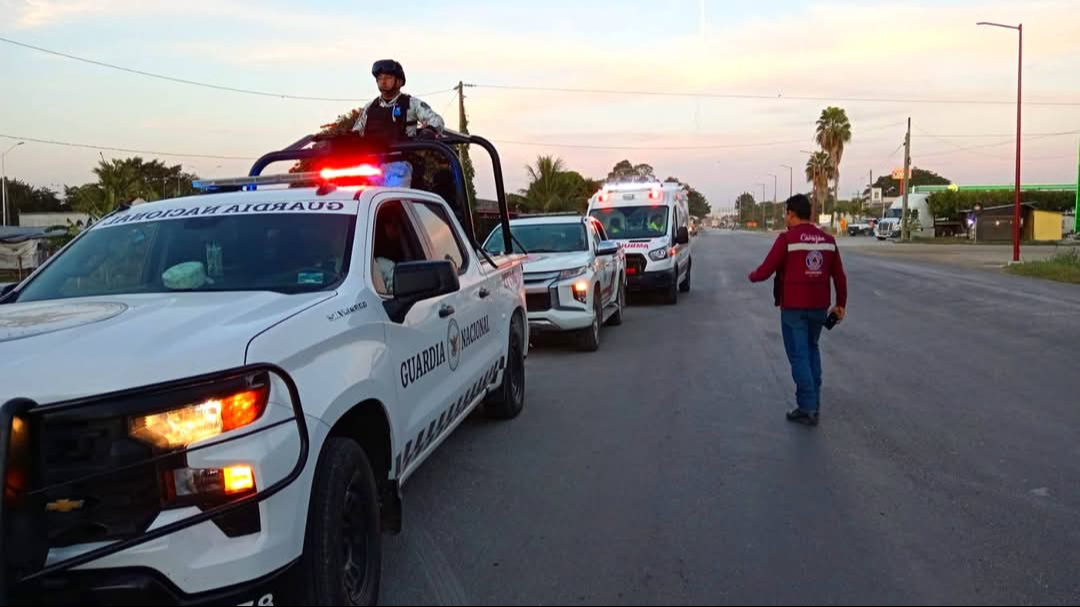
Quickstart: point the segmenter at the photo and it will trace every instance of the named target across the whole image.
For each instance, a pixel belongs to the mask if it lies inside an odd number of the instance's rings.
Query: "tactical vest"
[[[389,142],[401,141],[407,138],[407,127],[416,125],[416,120],[409,122],[408,117],[412,97],[402,93],[393,105],[383,108],[381,98],[377,98],[368,106],[366,122],[364,128],[364,137]]]

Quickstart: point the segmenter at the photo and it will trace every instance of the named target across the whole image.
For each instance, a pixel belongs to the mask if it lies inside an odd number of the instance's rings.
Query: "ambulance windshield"
[[[669,208],[662,206],[649,205],[645,206],[609,207],[595,208],[590,215],[602,222],[610,239],[633,239],[658,238],[666,236],[669,232],[668,228]]]

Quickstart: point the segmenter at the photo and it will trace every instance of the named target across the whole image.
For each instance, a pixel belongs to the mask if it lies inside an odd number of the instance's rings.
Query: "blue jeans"
[[[783,309],[782,314],[782,330],[785,348],[792,370],[792,374],[796,387],[796,400],[799,408],[805,412],[818,413],[820,406],[820,394],[822,382],[822,375],[819,340],[828,313],[828,309]]]

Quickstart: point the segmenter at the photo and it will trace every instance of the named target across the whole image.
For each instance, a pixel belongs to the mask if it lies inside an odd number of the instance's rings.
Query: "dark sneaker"
[[[817,426],[819,422],[819,414],[805,411],[801,409],[797,408],[787,414],[787,420],[794,423],[797,423],[809,426]]]

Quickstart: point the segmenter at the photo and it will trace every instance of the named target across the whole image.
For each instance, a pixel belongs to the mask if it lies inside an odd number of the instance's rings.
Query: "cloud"
[[[29,28],[35,28],[53,24],[89,14],[107,12],[115,9],[114,5],[121,3],[109,0],[22,0],[5,2],[5,13],[15,15],[13,22],[16,28],[24,29]]]

